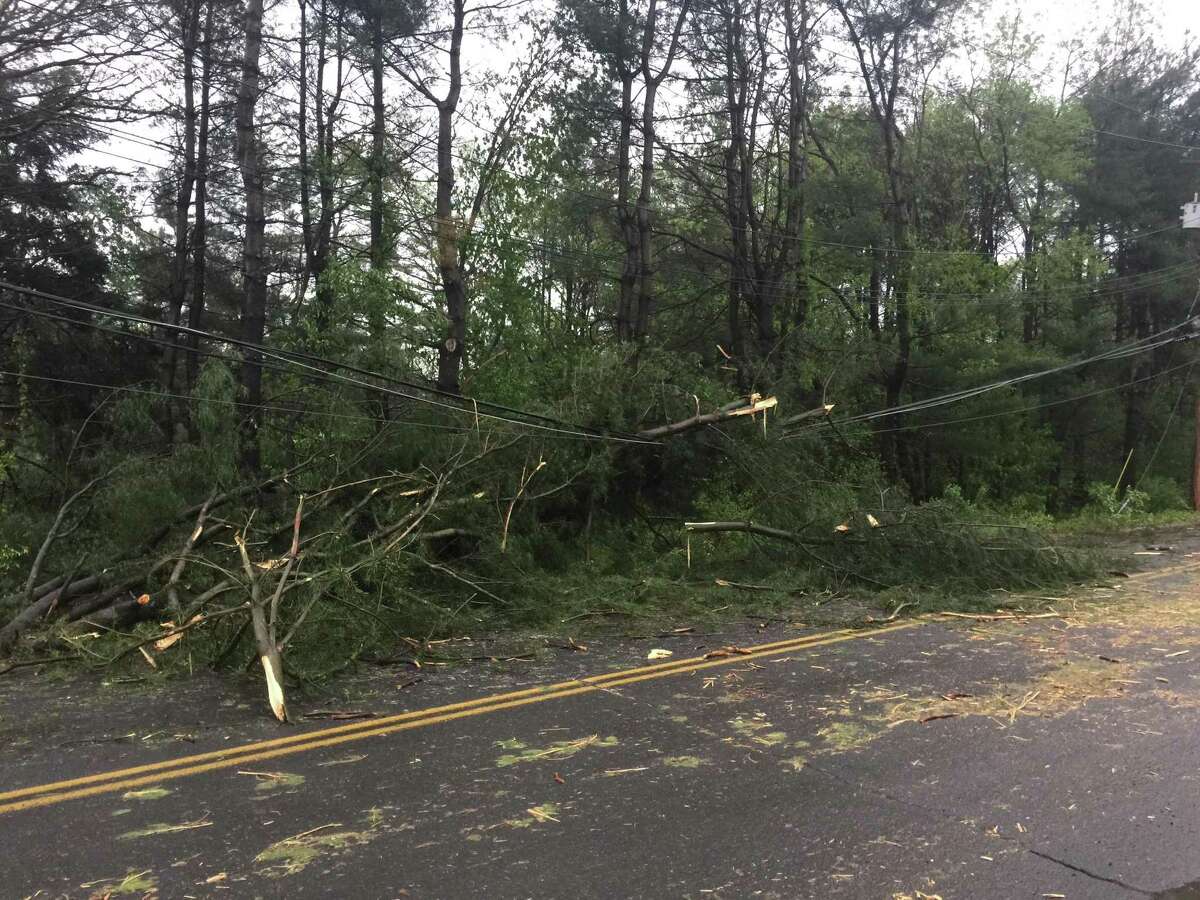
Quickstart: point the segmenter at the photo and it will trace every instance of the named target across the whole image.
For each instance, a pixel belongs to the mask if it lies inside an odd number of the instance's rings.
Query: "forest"
[[[628,622],[634,617],[809,604],[813,613],[851,596],[895,616],[1088,577],[1099,563],[1063,534],[1186,517],[1192,506],[1199,245],[1179,216],[1200,185],[1200,44],[1159,32],[1150,9],[1130,0],[1065,39],[1044,37],[1027,15],[948,0],[0,0],[0,658],[177,671],[263,668],[276,716],[286,718],[285,688],[375,659],[435,659],[446,636]]]

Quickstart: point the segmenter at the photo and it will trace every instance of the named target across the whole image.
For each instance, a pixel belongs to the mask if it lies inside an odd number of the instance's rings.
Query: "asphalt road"
[[[257,697],[204,678],[169,694],[54,683],[27,672],[0,685],[0,846],[4,852],[2,897],[691,898],[1199,898],[1200,807],[1200,541],[1153,559],[1149,576],[1119,579],[1058,604],[1062,618],[920,620],[846,633],[740,626],[720,635],[685,634],[655,642],[675,654],[658,668],[647,668],[647,642],[609,642],[554,660],[447,673],[407,687],[409,672],[392,673],[352,696],[354,706],[376,717],[281,728],[261,718]],[[707,656],[725,644],[751,652]]]

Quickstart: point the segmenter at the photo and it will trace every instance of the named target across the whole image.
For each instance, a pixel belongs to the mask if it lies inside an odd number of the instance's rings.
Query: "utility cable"
[[[251,342],[181,325],[168,324],[133,314],[112,310],[42,291],[0,281],[0,288],[79,310],[216,341],[345,383],[439,407],[461,414],[507,422],[518,426],[614,442],[658,446],[657,442],[622,433],[603,431],[503,405],[456,395],[446,391],[413,383],[351,365],[298,351],[276,350]],[[402,385],[434,397],[415,395],[346,375],[322,370],[320,365]],[[527,421],[486,411],[499,410],[539,421]],[[438,400],[433,397],[456,398],[454,403]],[[311,360],[315,365],[304,361]]]

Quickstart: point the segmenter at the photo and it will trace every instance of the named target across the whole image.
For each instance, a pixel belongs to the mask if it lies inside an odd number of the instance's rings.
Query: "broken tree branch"
[[[765,415],[767,411],[777,406],[777,398],[773,397],[764,398],[757,394],[752,394],[748,397],[741,398],[711,413],[699,414],[677,422],[639,431],[636,436],[643,439],[652,440],[670,436],[697,428],[748,415],[753,416],[761,412]]]
[[[809,419],[819,417],[826,417],[834,408],[834,404],[826,404],[824,405],[798,414],[785,419],[777,424],[781,428],[790,426]]]
[[[204,524],[211,503],[215,496],[213,493],[202,506],[197,517],[196,524],[185,543],[181,551],[167,584],[166,589],[169,610],[177,619],[182,617],[183,612],[182,607],[178,594],[177,586],[185,568],[189,556],[198,540],[204,532]]]
[[[250,592],[250,617],[259,658],[262,665],[267,685],[269,703],[273,713],[278,720],[285,723],[289,720],[284,691],[282,661],[267,619],[266,604],[262,595],[260,576],[250,559],[245,538],[249,522],[246,528],[235,539]]]
[[[799,541],[799,536],[793,532],[761,525],[748,521],[743,522],[731,521],[715,521],[711,522],[684,522],[685,531],[693,533],[722,532],[738,532],[749,533],[795,543]]]

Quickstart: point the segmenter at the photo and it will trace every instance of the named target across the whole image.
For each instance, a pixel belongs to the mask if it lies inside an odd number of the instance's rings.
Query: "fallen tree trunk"
[[[148,603],[139,602],[140,598],[124,596],[93,612],[78,619],[78,624],[114,630],[122,629],[139,622],[156,618],[160,611]]]
[[[75,602],[64,608],[61,618],[67,622],[73,622],[97,612],[129,595],[130,588],[136,584],[135,579],[129,579],[99,592],[79,597]]]
[[[0,630],[0,655],[8,655],[22,635],[39,622],[56,613],[56,617],[69,622],[91,615],[119,601],[135,589],[144,586],[176,563],[176,554],[159,558],[148,570],[127,577],[102,589],[104,579],[98,574],[75,580],[62,591],[54,589],[36,599]],[[222,524],[209,526],[189,541],[190,549],[194,550],[226,527]],[[161,608],[153,604],[147,613],[161,613]],[[62,583],[61,577],[46,584]]]
[[[65,587],[53,588],[41,595],[0,630],[0,655],[6,655],[20,638],[24,632],[49,615],[64,601],[95,589],[100,586],[100,580],[96,575],[72,582]],[[65,577],[49,581],[61,583]],[[45,585],[34,588],[36,594]]]

